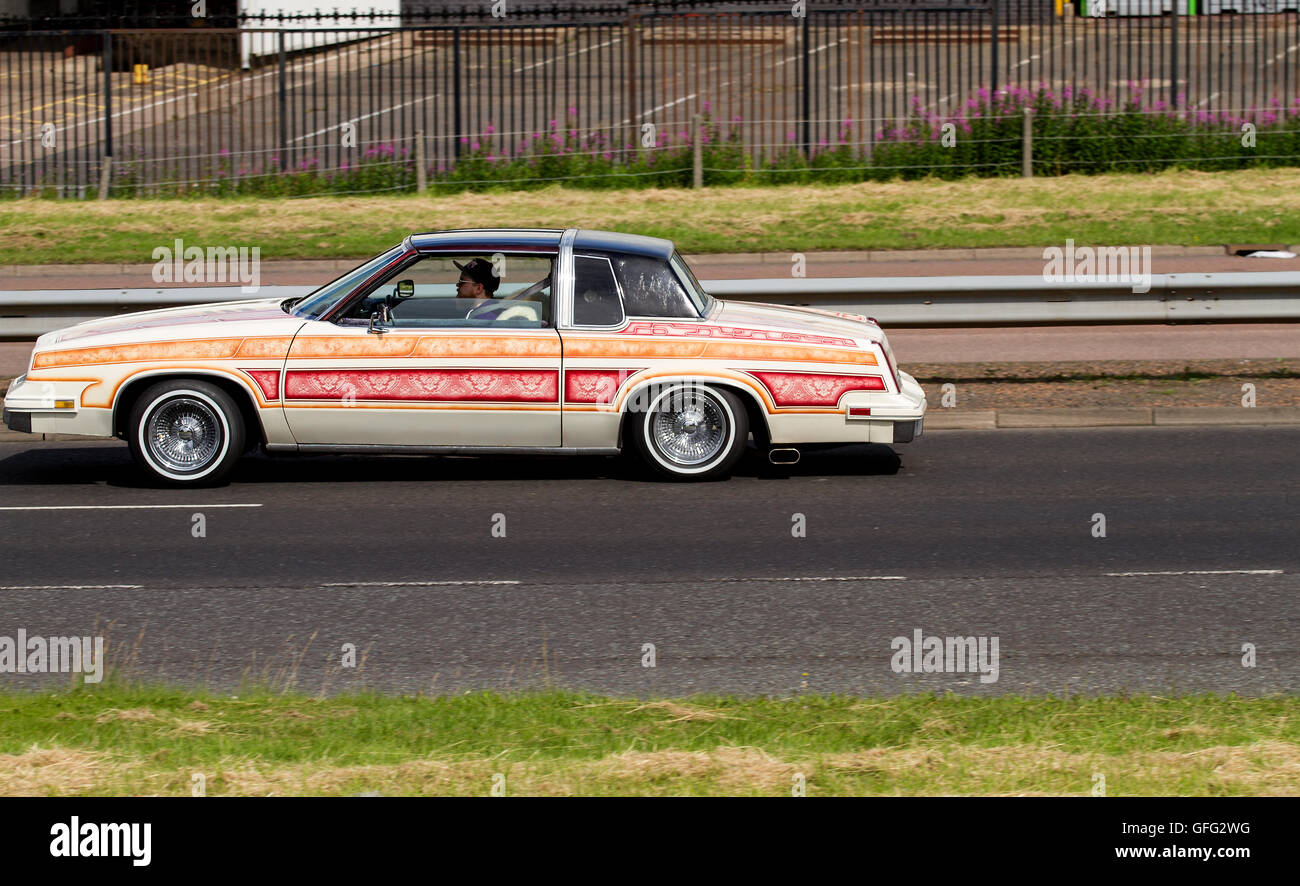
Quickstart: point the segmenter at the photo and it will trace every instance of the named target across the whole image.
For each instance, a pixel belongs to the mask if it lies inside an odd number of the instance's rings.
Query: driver
[[[457,298],[492,299],[500,283],[500,278],[495,274],[493,264],[484,258],[475,258],[463,264],[453,261],[461,273],[457,285]]]

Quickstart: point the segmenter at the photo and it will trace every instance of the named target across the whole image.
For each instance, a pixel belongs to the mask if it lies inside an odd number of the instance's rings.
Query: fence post
[[[415,133],[415,147],[416,181],[417,193],[425,193],[427,189],[424,131],[418,129]]]
[[[693,164],[693,188],[698,189],[703,188],[703,169],[701,123],[701,116],[695,113],[692,117],[692,142]]]
[[[1178,44],[1179,0],[1172,0],[1172,7],[1170,15],[1171,49],[1171,74],[1170,81],[1169,102],[1170,108],[1177,108],[1178,72],[1178,65],[1179,59]]]
[[[1034,111],[1032,107],[1025,107],[1023,117],[1022,160],[1022,169],[1021,173],[1023,178],[1033,178],[1033,121]]]
[[[287,65],[284,30],[279,30],[278,35],[279,87],[278,92],[280,160],[280,172],[289,167],[288,154],[287,87]]]
[[[630,134],[626,142],[635,152],[639,143],[639,132],[637,124],[637,73],[638,25],[636,13],[629,10],[626,26],[625,38],[627,119]],[[631,154],[624,154],[623,162],[630,162]]]
[[[460,54],[460,36],[461,30],[458,26],[452,30],[453,39],[452,44],[453,93],[452,97],[453,111],[453,158],[459,158],[461,151],[461,144],[460,140],[462,123],[461,114],[461,77]]]
[[[998,73],[1000,57],[999,16],[999,0],[991,0],[991,84],[990,99],[995,102],[998,89],[999,74]]]
[[[104,136],[105,149],[98,190],[98,199],[103,200],[107,199],[110,181],[113,147],[112,114],[112,32],[106,29],[103,33],[104,102],[105,113]]]
[[[805,158],[811,161],[811,47],[810,43],[809,10],[806,4],[803,10],[802,37],[802,108],[801,112],[803,119],[802,132]]]

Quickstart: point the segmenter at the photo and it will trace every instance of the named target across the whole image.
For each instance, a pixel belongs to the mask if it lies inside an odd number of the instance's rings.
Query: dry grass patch
[[[112,762],[106,754],[81,750],[33,747],[22,754],[0,756],[0,796],[36,796],[81,794],[94,789],[107,779],[118,779],[127,767]]]
[[[96,717],[96,724],[104,724],[115,721],[138,722],[160,721],[162,718],[148,708],[138,708],[134,709],[112,709]]]
[[[182,720],[178,719],[172,725],[171,730],[174,734],[185,736],[194,736],[207,734],[216,728],[211,722],[195,720]]]
[[[808,771],[809,767],[782,760],[756,748],[723,747],[708,751],[691,752],[670,750],[646,752],[626,752],[580,766],[579,772],[584,780],[615,780],[621,789],[633,794],[640,787],[687,779],[711,784],[726,794],[762,792],[767,793],[789,792],[794,774]]]
[[[242,796],[259,796],[313,794],[334,795],[364,791],[378,791],[385,794],[460,795],[488,794],[493,773],[501,769],[500,765],[492,766],[489,761],[453,762],[434,760],[413,760],[395,764],[332,766],[325,764],[296,764],[287,766],[255,767],[245,763],[232,763],[230,768],[220,768],[221,793]]]
[[[629,714],[647,710],[663,711],[671,716],[670,722],[710,721],[721,719],[738,719],[726,715],[719,711],[682,704],[670,701],[658,701],[637,706],[628,711]]]

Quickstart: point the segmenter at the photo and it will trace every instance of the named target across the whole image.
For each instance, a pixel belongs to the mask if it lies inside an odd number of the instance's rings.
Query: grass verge
[[[0,695],[0,795],[190,795],[200,773],[208,795],[329,795],[354,793],[488,795],[495,775],[504,775],[507,795],[790,795],[797,776],[803,775],[808,795],[1088,795],[1099,772],[1110,795],[1300,795],[1300,699],[1289,697],[958,698],[921,695],[884,699],[808,696],[785,699],[714,697],[644,702],[557,691],[429,697],[363,695],[323,698],[255,691],[231,695],[103,684],[67,692]]]
[[[731,187],[700,190],[586,191],[554,187],[538,191],[291,199],[144,200],[84,202],[31,199],[0,203],[0,264],[151,262],[153,249],[181,237],[191,246],[260,246],[263,259],[358,258],[376,254],[412,231],[467,227],[589,227],[668,237],[687,253],[1046,246],[1072,239],[1094,245],[1212,245],[1230,242],[1300,243],[1300,215],[1293,196],[1300,190],[1300,169],[1269,169],[1226,172],[1173,171],[1157,174],[906,181],[820,186]]]

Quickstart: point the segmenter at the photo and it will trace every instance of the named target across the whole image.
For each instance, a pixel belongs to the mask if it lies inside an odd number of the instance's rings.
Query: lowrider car
[[[400,244],[302,298],[245,300],[143,312],[86,322],[39,337],[27,372],[13,382],[4,401],[3,422],[12,429],[124,438],[139,466],[165,484],[188,486],[222,482],[243,453],[259,445],[269,452],[613,454],[630,447],[660,474],[683,480],[725,476],[751,440],[775,463],[797,461],[801,445],[909,442],[920,434],[927,401],[918,383],[897,367],[884,333],[872,319],[856,315],[719,300],[707,294],[669,240],[572,228],[568,230],[455,230],[411,235]]]

